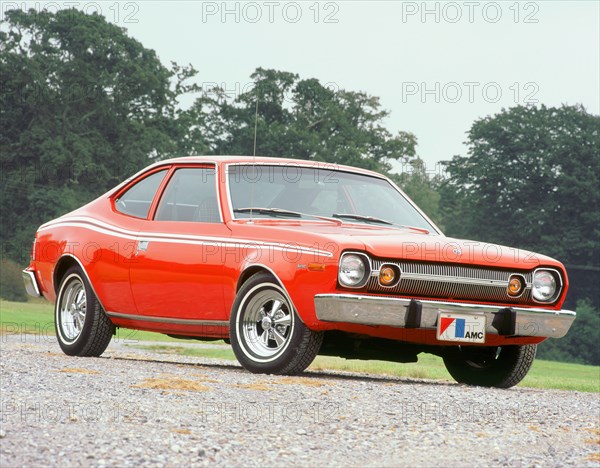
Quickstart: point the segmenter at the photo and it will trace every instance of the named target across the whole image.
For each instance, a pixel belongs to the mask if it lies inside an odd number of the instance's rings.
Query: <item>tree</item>
[[[600,318],[599,311],[593,307],[589,300],[579,300],[576,307],[577,317],[570,330],[566,336],[560,339],[549,339],[540,344],[538,350],[537,357],[541,359],[552,360],[566,362],[573,362],[598,366],[600,362]]]
[[[0,261],[0,298],[11,301],[26,302],[28,297],[24,288],[21,273],[21,269],[15,262],[4,259]]]
[[[379,99],[362,92],[329,89],[315,79],[301,79],[294,73],[258,68],[251,76],[255,83],[255,87],[236,96],[228,96],[223,90],[215,89],[203,94],[182,117],[186,120],[189,130],[182,144],[186,151],[213,154],[253,154],[256,102],[258,98],[257,140],[256,154],[266,156],[277,156],[352,165],[385,172],[390,169],[389,161],[393,159],[412,159],[415,155],[416,137],[404,131],[393,137],[381,122],[389,113],[381,108]]]
[[[182,134],[176,98],[190,89],[184,82],[196,72],[190,67],[164,67],[155,53],[127,35],[123,29],[111,24],[97,14],[90,15],[71,9],[55,13],[14,10],[5,13],[0,34],[0,160],[2,171],[0,216],[2,221],[0,235],[4,248],[2,254],[23,263],[37,226],[42,222],[63,214],[92,199],[155,159],[175,152]]]
[[[390,176],[419,207],[442,229],[440,209],[440,194],[438,193],[437,186],[440,181],[439,177],[430,178],[427,173],[424,161],[417,156],[409,165],[404,165],[401,174],[391,174]]]
[[[600,117],[588,113],[582,106],[565,106],[559,107],[515,107],[476,121],[468,133],[469,156],[456,156],[446,164],[447,178],[440,187],[443,222],[449,235],[488,241],[532,250],[558,258],[567,264],[584,265],[594,268],[598,267],[600,239],[600,202],[599,181]]]

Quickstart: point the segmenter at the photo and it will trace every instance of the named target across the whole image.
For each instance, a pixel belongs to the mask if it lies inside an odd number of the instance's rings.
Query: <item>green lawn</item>
[[[43,299],[35,300],[27,303],[19,303],[0,300],[0,334],[13,334],[17,333],[40,334],[54,335],[54,329],[53,306]],[[136,330],[122,329],[118,329],[116,338],[127,343],[133,343],[137,341],[190,342],[187,340],[175,339],[163,334]],[[223,343],[222,341],[212,342],[213,343]]]
[[[453,381],[444,366],[441,358],[427,354],[420,354],[418,363],[401,364],[382,361],[366,361],[350,360],[320,355],[309,368],[313,370],[339,370],[372,374],[382,374],[390,376],[435,379]],[[600,366],[594,366],[536,360],[527,376],[519,385],[526,387],[547,388],[593,392],[600,392]],[[52,307],[42,300],[28,303],[19,303],[0,301],[0,333],[5,334],[54,334],[53,315]],[[124,341],[128,346],[152,350],[160,353],[196,356],[234,360],[235,358],[230,348],[217,347],[200,349],[178,346],[179,343],[189,343],[190,341],[171,338],[161,334],[139,331],[120,329],[117,338]],[[153,341],[166,343],[151,345],[139,344],[138,341]],[[207,342],[212,344],[221,342]]]

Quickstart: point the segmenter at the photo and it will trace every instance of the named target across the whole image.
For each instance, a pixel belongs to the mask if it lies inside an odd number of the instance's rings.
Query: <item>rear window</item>
[[[151,205],[157,190],[164,177],[168,170],[166,169],[154,173],[146,177],[131,187],[118,198],[115,203],[115,209],[121,213],[143,219],[147,218]]]

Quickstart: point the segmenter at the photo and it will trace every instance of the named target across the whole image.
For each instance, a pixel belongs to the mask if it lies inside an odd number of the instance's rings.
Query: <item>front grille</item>
[[[507,288],[509,277],[517,272],[513,270],[503,270],[469,266],[445,264],[372,259],[373,272],[378,271],[382,264],[393,264],[401,269],[401,281],[394,287],[385,287],[380,284],[377,276],[372,276],[367,283],[366,287],[369,292],[384,294],[390,294],[414,297],[422,297],[507,303],[534,304],[531,294],[532,272],[518,273],[525,278],[526,288],[520,297],[512,297],[508,295]]]

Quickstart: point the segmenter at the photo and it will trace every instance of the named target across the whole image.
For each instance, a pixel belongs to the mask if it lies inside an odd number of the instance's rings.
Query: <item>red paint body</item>
[[[98,298],[106,311],[112,313],[194,320],[227,321],[241,278],[249,268],[270,270],[286,290],[303,322],[313,330],[337,330],[426,344],[436,344],[435,330],[416,330],[322,322],[316,318],[314,300],[316,294],[353,292],[339,288],[337,280],[339,256],[345,250],[364,251],[376,257],[453,263],[458,260],[453,250],[457,245],[462,251],[460,264],[529,271],[541,266],[559,269],[565,282],[560,298],[552,305],[540,307],[559,311],[568,289],[566,273],[561,263],[549,257],[490,244],[451,239],[444,236],[348,222],[342,226],[328,221],[273,219],[236,220],[232,218],[225,174],[227,164],[254,162],[252,158],[240,157],[197,158],[164,161],[147,169],[125,183],[83,207],[41,227],[36,236],[35,256],[29,268],[35,271],[43,296],[54,303],[58,286],[55,274],[60,262],[77,260],[86,272]],[[153,221],[160,197],[172,172],[179,167],[211,167],[217,170],[218,200],[222,218],[222,223]],[[170,171],[157,192],[146,220],[119,213],[115,208],[115,199],[134,183],[156,169],[166,168]],[[184,324],[153,322],[112,316],[111,320],[118,326],[189,336],[228,337],[228,328],[222,324],[195,326]],[[533,337],[509,338],[490,334],[485,345],[538,343],[545,338]],[[256,163],[301,165],[332,170],[332,165],[306,161],[257,158]],[[341,170],[383,177],[377,174],[353,168],[334,167]],[[138,240],[150,239],[146,252],[137,251]],[[305,266],[314,263],[326,266],[314,272]],[[432,300],[452,301],[452,297]]]

